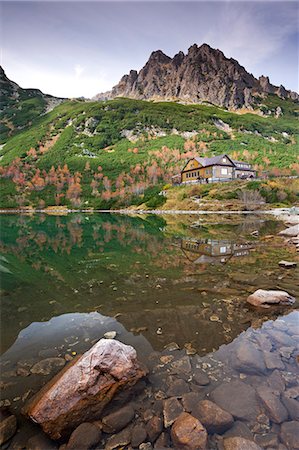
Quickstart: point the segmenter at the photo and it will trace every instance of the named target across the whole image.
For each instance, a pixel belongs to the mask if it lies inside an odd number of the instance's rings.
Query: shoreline
[[[56,208],[46,208],[42,209],[36,208],[0,208],[0,214],[39,213],[44,213],[48,214],[59,213],[66,213],[64,214],[73,213],[105,213],[130,214],[160,214],[158,215],[169,214],[201,215],[210,214],[220,214],[224,215],[235,214],[270,214],[279,215],[280,213],[284,213],[295,215],[299,215],[299,206],[294,206],[290,207],[285,207],[260,210],[184,210],[170,209],[168,210],[156,209],[86,209]]]

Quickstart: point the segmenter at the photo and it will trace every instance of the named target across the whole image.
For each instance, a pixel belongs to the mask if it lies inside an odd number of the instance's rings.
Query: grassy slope
[[[262,117],[256,114],[236,114],[213,106],[201,105],[183,105],[175,103],[155,103],[124,99],[119,99],[107,102],[93,102],[71,101],[63,103],[44,116],[37,118],[31,128],[9,139],[1,151],[1,165],[8,166],[17,156],[24,162],[28,161],[35,167],[46,170],[66,163],[72,172],[79,170],[82,174],[83,201],[88,199],[90,206],[104,207],[103,202],[95,202],[91,197],[90,183],[93,171],[101,164],[103,170],[103,174],[113,181],[121,173],[129,173],[131,168],[140,163],[149,164],[155,157],[152,152],[167,147],[171,150],[178,149],[180,153],[184,152],[185,139],[179,135],[171,133],[173,129],[183,132],[196,130],[198,134],[194,139],[194,149],[201,153],[199,142],[206,144],[206,156],[223,153],[233,154],[241,160],[246,153],[246,159],[253,163],[266,168],[271,167],[288,168],[298,161],[298,143],[297,126],[298,104],[290,101],[283,101],[274,96],[269,96],[264,102],[272,113],[270,117]],[[38,155],[36,160],[32,161],[27,155],[28,150],[33,147],[38,151],[39,145],[44,144],[55,135],[59,135],[58,139],[48,151]],[[2,206],[13,206],[14,188],[11,179],[5,179],[2,188],[4,195]],[[29,203],[36,204],[38,198],[43,198],[47,204],[53,204],[53,188],[47,187],[41,191],[31,193]],[[214,123],[215,119],[222,120],[232,128],[232,132],[227,133],[217,128]],[[122,136],[122,130],[131,130],[140,138],[134,143]],[[163,131],[167,136],[149,138],[148,131],[154,128],[156,131]],[[277,120],[273,114],[277,106],[281,106],[284,115]],[[91,172],[84,172],[87,160],[90,164]],[[134,147],[139,149],[137,154],[128,150]],[[172,163],[170,161],[163,169],[167,171]],[[160,180],[161,185],[166,180]]]

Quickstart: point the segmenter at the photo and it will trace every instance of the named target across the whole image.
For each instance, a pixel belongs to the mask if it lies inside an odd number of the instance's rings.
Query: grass
[[[266,110],[272,112],[268,118],[251,113],[241,115],[210,105],[183,105],[178,103],[164,102],[157,103],[127,99],[118,99],[102,102],[66,101],[47,114],[41,116],[39,98],[30,96],[20,99],[26,103],[22,112],[39,111],[33,119],[33,125],[10,138],[0,151],[0,165],[6,167],[19,157],[22,163],[29,162],[33,168],[49,171],[52,166],[56,167],[67,164],[71,173],[80,172],[82,176],[82,202],[94,207],[113,207],[122,203],[113,200],[105,201],[99,198],[92,198],[90,184],[94,173],[100,164],[104,175],[114,183],[120,174],[130,174],[133,168],[140,163],[145,171],[155,160],[163,173],[157,181],[157,189],[161,189],[164,183],[169,181],[173,171],[178,172],[185,163],[184,159],[177,159],[171,155],[187,155],[190,148],[193,153],[209,156],[226,153],[237,159],[246,160],[252,164],[259,170],[286,170],[295,174],[299,165],[297,124],[298,104],[289,100],[282,100],[272,94],[264,100]],[[47,186],[43,190],[26,195],[30,204],[36,205],[39,199],[43,199],[47,204],[53,204],[54,190]],[[150,205],[163,206],[164,199],[155,192],[149,199],[146,192],[129,199],[134,204],[146,203]],[[2,205],[7,207],[13,203],[15,188],[11,182],[4,181]],[[221,120],[231,127],[232,132],[226,132],[216,127],[215,120]],[[41,145],[45,145],[55,136],[59,138],[43,155],[39,150]],[[26,154],[33,147],[37,152],[37,157],[34,161]],[[279,105],[284,114],[277,119],[274,114]],[[128,131],[136,137],[134,143],[124,136]],[[184,133],[194,131],[198,133],[191,139],[187,139]],[[7,124],[3,122],[2,129],[5,135]],[[87,161],[90,166],[90,171],[84,171]],[[226,193],[233,199],[236,193]],[[264,196],[270,196],[265,190]],[[162,159],[168,153],[167,159]],[[128,204],[128,198],[123,203]],[[10,111],[7,107],[6,114]]]

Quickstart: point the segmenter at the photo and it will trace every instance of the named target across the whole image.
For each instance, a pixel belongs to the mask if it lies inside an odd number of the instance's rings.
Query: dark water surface
[[[273,341],[271,352],[277,355],[279,346],[271,334],[272,328],[286,334],[284,347],[294,346],[298,316],[292,311],[298,307],[298,303],[284,310],[267,310],[260,312],[250,309],[246,303],[247,296],[258,288],[286,290],[299,299],[298,270],[287,270],[277,266],[280,259],[293,260],[296,253],[277,234],[285,225],[270,219],[257,216],[223,217],[142,216],[138,217],[105,214],[89,215],[74,214],[58,217],[41,215],[25,216],[9,215],[1,217],[1,300],[2,402],[18,411],[27,399],[61,368],[57,362],[57,367],[45,368],[43,375],[30,372],[35,363],[47,358],[69,358],[88,349],[108,331],[116,331],[118,339],[135,347],[141,360],[146,361],[153,352],[161,352],[169,344],[174,342],[189,355],[199,359],[201,368],[217,373],[216,381],[231,380],[232,375],[226,375],[223,367],[237,351],[237,345],[248,347],[250,340],[257,348],[266,332],[268,340]],[[226,367],[233,368],[233,359]]]

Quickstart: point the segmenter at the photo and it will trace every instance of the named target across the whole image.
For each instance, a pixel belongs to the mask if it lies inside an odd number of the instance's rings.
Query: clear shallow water
[[[282,390],[282,397],[289,398],[289,390],[296,386],[298,334],[298,313],[293,311],[296,307],[258,312],[246,305],[246,297],[257,288],[282,288],[299,299],[298,270],[284,270],[277,265],[281,259],[292,260],[296,254],[276,235],[284,226],[278,222],[254,216],[236,217],[199,217],[153,216],[131,217],[107,214],[89,215],[74,214],[65,217],[29,216],[1,216],[1,373],[2,404],[7,405],[18,415],[24,403],[61,369],[61,362],[87,350],[108,331],[116,331],[118,339],[135,347],[139,358],[151,368],[149,380],[153,390],[167,391],[168,378],[165,373],[171,371],[172,358],[166,364],[159,362],[159,355],[168,353],[164,347],[175,341],[181,349],[174,358],[192,354],[192,373],[184,374],[186,380],[192,378],[198,369],[205,371],[210,378],[210,384],[198,392],[191,382],[190,389],[205,398],[219,385],[240,380],[255,390],[261,385]],[[244,417],[254,434],[273,433],[279,435],[278,425],[262,418],[260,423]],[[37,431],[26,421],[17,438],[21,443]],[[42,372],[31,371],[34,365],[48,358],[58,358],[52,367],[43,366]],[[270,367],[256,365],[250,356],[258,351],[263,353],[262,359],[267,360]],[[269,377],[275,370],[284,376],[282,381],[277,380],[280,375]],[[235,385],[241,397],[243,385]]]

